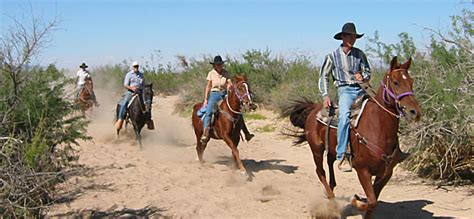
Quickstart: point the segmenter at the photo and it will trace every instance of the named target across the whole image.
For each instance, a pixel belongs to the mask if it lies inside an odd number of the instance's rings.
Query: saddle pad
[[[138,95],[139,94],[134,94],[128,103],[127,108],[128,109],[130,107],[134,100]]]
[[[352,110],[351,113],[350,117],[351,123],[353,127],[357,127],[359,123],[360,118],[362,114],[369,99],[365,99],[362,103],[361,107]],[[321,122],[322,123],[327,126],[327,124],[329,120],[328,110],[324,108],[318,112],[316,116],[317,121]],[[330,126],[332,128],[338,129],[338,122],[339,120],[338,115],[339,111],[340,110],[336,109],[336,114],[331,121]]]

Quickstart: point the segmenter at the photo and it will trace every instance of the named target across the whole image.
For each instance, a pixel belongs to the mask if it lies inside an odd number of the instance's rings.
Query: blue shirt
[[[143,87],[143,73],[139,72],[139,71],[135,73],[134,71],[131,71],[127,73],[124,80],[124,86],[130,86],[137,87],[140,89],[144,88]]]
[[[330,72],[334,81],[335,86],[338,87],[345,85],[356,84],[360,82],[356,80],[355,75],[359,71],[365,80],[370,79],[370,66],[365,53],[361,50],[357,48],[353,47],[351,49],[348,53],[344,53],[342,45],[340,47],[325,57],[324,63],[321,68],[319,82],[319,89],[323,97],[328,95],[329,77]]]

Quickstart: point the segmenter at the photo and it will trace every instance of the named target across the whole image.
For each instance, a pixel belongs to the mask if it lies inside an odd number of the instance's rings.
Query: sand
[[[151,131],[145,129],[142,133],[144,146],[142,150],[135,144],[131,130],[117,141],[112,121],[115,97],[104,98],[105,93],[98,93],[102,106],[94,110],[90,116],[92,122],[88,130],[89,134],[93,137],[93,141],[81,142],[78,148],[80,157],[78,162],[91,170],[87,175],[71,178],[57,188],[61,190],[69,190],[80,187],[84,187],[73,200],[51,206],[48,211],[47,217],[88,209],[93,209],[102,211],[127,208],[138,209],[150,206],[159,208],[162,215],[183,218],[304,218],[312,216],[328,216],[356,218],[362,218],[363,213],[348,206],[350,198],[355,194],[365,196],[355,173],[343,173],[336,170],[337,185],[335,192],[337,199],[331,203],[324,197],[322,188],[315,174],[315,168],[309,146],[293,147],[290,139],[279,134],[282,126],[287,125],[287,121],[280,119],[270,111],[261,110],[257,111],[268,118],[264,120],[247,121],[249,127],[257,136],[250,142],[241,143],[239,147],[240,153],[246,167],[251,176],[249,181],[235,169],[230,150],[223,141],[211,140],[204,154],[205,164],[201,164],[196,160],[195,139],[190,119],[173,114],[177,96],[163,97],[155,97],[153,114],[157,130]],[[375,218],[430,218],[439,216],[473,218],[473,202],[472,187],[438,187],[398,167],[391,180],[382,192],[375,214]],[[265,132],[254,132],[264,126],[277,128],[273,131]]]

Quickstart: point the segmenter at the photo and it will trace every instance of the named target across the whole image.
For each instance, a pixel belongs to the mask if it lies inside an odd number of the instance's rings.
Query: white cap
[[[135,61],[132,63],[132,67],[137,66],[139,66],[139,63],[136,61]]]

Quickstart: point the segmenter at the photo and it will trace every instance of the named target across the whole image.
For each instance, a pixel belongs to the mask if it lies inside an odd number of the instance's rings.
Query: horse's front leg
[[[367,203],[362,201],[356,194],[352,199],[350,203],[358,209],[366,212],[366,214],[364,218],[372,218],[372,210],[375,209],[376,205],[377,205],[377,201],[371,179],[371,175],[367,169],[361,169],[357,170],[358,177],[361,184],[367,197]]]
[[[140,149],[142,149],[141,134],[140,135],[141,129],[137,123],[138,122],[132,121],[132,123],[136,137],[136,141],[138,142]]]
[[[237,148],[237,143],[236,145],[232,138],[231,133],[226,133],[223,135],[223,139],[230,148],[232,151],[233,156],[236,164],[242,174],[247,175],[246,169],[245,168],[240,158],[239,152]]]

